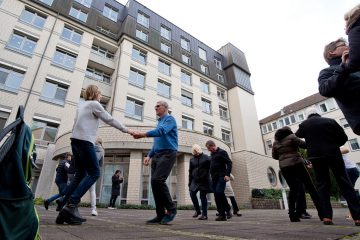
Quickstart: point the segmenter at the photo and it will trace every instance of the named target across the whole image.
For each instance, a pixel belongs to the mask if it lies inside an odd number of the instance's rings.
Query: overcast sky
[[[317,79],[319,71],[327,66],[322,56],[324,45],[340,37],[345,37],[343,14],[359,3],[359,0],[228,0],[217,1],[212,0],[136,0],[217,51],[224,45],[229,42],[244,52],[247,59],[251,74],[251,82],[255,97],[256,106],[259,120],[276,112],[285,106],[317,92]],[[118,0],[122,4],[126,4],[127,0]]]

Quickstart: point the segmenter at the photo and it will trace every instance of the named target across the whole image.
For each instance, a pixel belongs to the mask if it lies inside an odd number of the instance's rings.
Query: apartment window
[[[273,122],[272,125],[274,130],[277,130],[277,122]]]
[[[64,105],[68,90],[68,86],[66,85],[55,82],[54,81],[46,80],[46,81],[43,88],[40,99],[46,101],[57,104],[62,105]]]
[[[182,128],[190,130],[193,130],[194,124],[194,119],[184,116],[182,116]]]
[[[143,114],[143,102],[134,99],[128,98],[127,98],[125,110],[125,116],[139,120],[142,120]]]
[[[214,58],[214,62],[216,67],[221,70],[222,70],[221,60],[217,58]]]
[[[17,93],[20,86],[24,77],[24,72],[19,71],[16,69],[8,67],[2,66],[0,66],[0,89],[2,89],[13,92]]]
[[[262,125],[262,130],[263,134],[266,134],[267,133],[267,129],[266,125]]]
[[[301,114],[298,114],[298,118],[299,122],[305,121],[304,120],[305,118],[303,113],[299,113]]]
[[[34,119],[32,125],[31,129],[34,137],[36,140],[40,140],[50,142],[54,142],[56,137],[59,125],[55,123],[42,120]]]
[[[285,125],[290,125],[290,121],[289,117],[285,117],[284,119],[285,123]]]
[[[295,115],[291,115],[290,118],[290,120],[292,124],[296,123],[296,120]]]
[[[115,22],[117,22],[118,12],[118,10],[110,6],[106,5],[105,4],[103,11],[103,16],[104,16]]]
[[[132,53],[132,59],[137,61],[145,65],[146,63],[147,54],[146,52],[134,47],[133,46]]]
[[[109,75],[102,71],[98,69],[88,67],[86,70],[85,75],[85,76],[93,79],[100,82],[104,82],[110,84],[111,79]]]
[[[275,187],[277,184],[277,179],[276,174],[273,168],[272,167],[268,167],[267,171],[267,175],[269,182],[271,185],[271,186]]]
[[[202,103],[202,111],[206,113],[211,114],[211,103],[210,101],[203,98],[201,99]]]
[[[207,54],[205,50],[201,48],[199,48],[199,56],[202,60],[207,61]]]
[[[217,78],[219,82],[224,83],[225,82],[224,77],[223,75],[219,74],[217,74]]]
[[[87,20],[87,18],[88,14],[82,10],[73,6],[72,6],[70,10],[69,15],[83,22],[86,22]]]
[[[10,114],[10,112],[1,111],[0,109],[0,131],[4,129],[2,128],[4,128],[8,118]]]
[[[77,55],[59,48],[57,48],[52,61],[54,64],[67,69],[72,70],[76,67],[75,66]]]
[[[224,142],[229,144],[230,143],[231,143],[230,131],[223,129],[221,130],[222,134],[222,139]]]
[[[39,1],[47,5],[51,6],[53,2],[53,0],[41,0]]]
[[[91,6],[92,0],[74,0],[77,2],[83,5],[84,6],[88,7],[89,9]]]
[[[190,86],[191,86],[191,74],[184,71],[181,71],[181,82]]]
[[[359,150],[360,148],[359,144],[357,139],[353,139],[349,140],[350,145],[352,150]]]
[[[266,144],[266,148],[267,152],[271,150],[272,148],[272,141],[270,140],[268,140],[264,143]]]
[[[9,42],[8,42],[6,47],[10,49],[12,49],[27,55],[31,56],[37,44],[37,39],[36,39],[25,34],[17,31],[14,31],[10,38]]]
[[[272,126],[269,122],[269,124],[267,124],[268,131],[271,132],[272,130]]]
[[[21,20],[34,26],[42,29],[44,26],[46,18],[47,17],[43,15],[32,10],[28,9],[24,9],[20,17]]]
[[[340,119],[340,123],[342,127],[343,125],[343,128],[348,128],[350,126],[345,118],[341,118],[343,119]]]
[[[136,37],[146,42],[148,42],[148,32],[144,31],[146,30],[138,29],[137,27],[136,32]]]
[[[182,61],[187,64],[190,65],[191,65],[191,56],[187,54],[182,53]]]
[[[181,93],[181,100],[182,104],[187,106],[191,107],[192,105],[193,94],[184,90],[182,90]]]
[[[96,26],[96,29],[101,32],[113,38],[116,38],[116,34],[112,32],[108,29],[106,27],[100,26],[98,26],[100,25]]]
[[[100,55],[103,57],[110,59],[114,59],[114,53],[102,47],[98,46],[94,44],[93,43],[91,50],[91,51]]]
[[[138,12],[137,17],[137,23],[138,23],[147,28],[149,28],[149,23],[150,17],[141,12]]]
[[[218,87],[217,90],[217,95],[219,99],[224,100],[225,100],[225,90],[221,88]]]
[[[200,80],[200,87],[202,92],[208,94],[209,94],[209,83],[202,80]]]
[[[205,74],[208,75],[209,73],[208,66],[203,64],[201,64],[200,67],[201,71]]]
[[[143,88],[144,88],[145,84],[145,76],[146,74],[136,69],[132,68],[130,68],[129,79],[129,83],[136,86]]]
[[[168,98],[170,98],[170,89],[171,85],[168,83],[164,81],[160,80],[158,80],[157,89],[157,93],[162,96]]]
[[[228,112],[227,108],[223,107],[224,106],[219,106],[219,110],[220,118],[226,120],[228,120]]]
[[[284,120],[282,119],[280,119],[279,122],[280,128],[286,126],[284,124]]]
[[[160,33],[162,37],[163,37],[168,40],[171,40],[171,29],[167,27],[163,26],[161,26],[161,33]]]
[[[83,33],[74,29],[69,26],[67,26],[65,25],[62,32],[61,37],[77,44],[80,44],[81,42]]]
[[[181,47],[185,50],[190,51],[190,41],[187,39],[183,37],[181,37]]]
[[[207,123],[203,123],[203,133],[209,135],[211,135],[212,137],[213,133],[213,126]]]
[[[170,76],[170,63],[168,63],[165,61],[161,59],[159,59],[158,66],[158,71],[166,75]]]
[[[324,113],[328,111],[327,107],[325,103],[323,103],[319,105],[320,110],[323,114]]]
[[[171,45],[167,43],[163,42],[161,42],[160,45],[162,51],[168,54],[171,54]]]

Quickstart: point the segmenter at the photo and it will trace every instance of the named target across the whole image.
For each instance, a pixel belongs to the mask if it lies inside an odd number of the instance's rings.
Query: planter
[[[256,198],[252,198],[251,200],[251,204],[253,209],[281,209],[281,206],[280,201],[283,201],[280,199],[266,199]]]

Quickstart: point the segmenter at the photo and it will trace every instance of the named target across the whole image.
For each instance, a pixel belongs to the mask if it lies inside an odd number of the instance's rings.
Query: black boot
[[[65,222],[71,225],[81,225],[83,221],[84,223],[84,218],[82,218],[78,211],[78,209],[77,205],[73,204],[67,204],[60,212],[56,220],[57,225],[58,224],[62,224]]]
[[[291,222],[300,222],[300,219],[298,215],[294,213],[289,213],[289,217]]]

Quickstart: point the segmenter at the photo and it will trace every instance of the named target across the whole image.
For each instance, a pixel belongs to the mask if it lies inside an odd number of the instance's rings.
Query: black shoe
[[[217,216],[221,215],[217,212],[216,215]]]
[[[47,200],[44,201],[44,206],[47,211],[48,209],[48,208],[50,204],[51,203]]]
[[[174,210],[168,211],[162,219],[160,223],[161,224],[165,225],[174,220],[175,217],[177,213],[177,211],[175,208]]]
[[[300,220],[298,216],[294,214],[295,215],[291,214],[289,216],[291,222],[300,222]]]
[[[200,214],[201,216],[201,212],[195,212],[193,216],[193,218],[197,218]]]
[[[146,220],[146,224],[160,224],[161,220],[161,219],[156,216],[156,217],[147,221]]]
[[[207,220],[209,218],[206,216],[202,215],[202,216],[197,219],[199,220]]]
[[[309,213],[305,212],[299,215],[301,216],[298,216],[302,219],[311,219],[312,217]]]
[[[242,216],[242,214],[238,212],[234,212],[233,215],[240,217]]]
[[[227,219],[231,219],[233,215],[232,215],[230,211],[227,211],[226,214]]]
[[[61,200],[57,199],[59,200],[56,200],[57,206],[56,211],[61,211],[61,209],[62,209],[64,205]]]
[[[220,215],[219,213],[219,215],[216,219],[215,217],[215,221],[227,221],[227,217],[224,215]]]
[[[69,204],[63,208],[60,212],[58,218],[57,216],[56,223],[58,224],[62,224],[65,222],[71,225],[81,225],[82,223],[83,222],[87,220],[83,218],[82,218],[78,211],[78,209],[76,205],[73,204]]]

